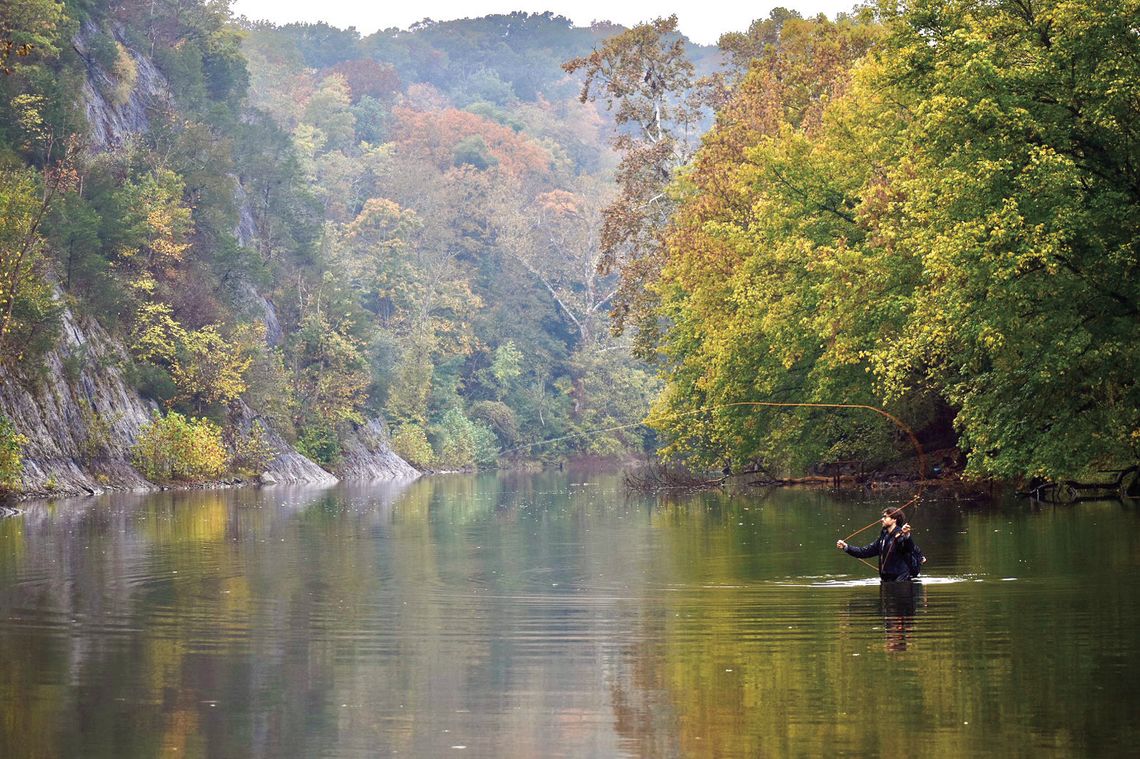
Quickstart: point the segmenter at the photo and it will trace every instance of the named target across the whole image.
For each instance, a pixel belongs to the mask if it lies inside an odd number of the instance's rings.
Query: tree
[[[124,212],[121,222],[124,230],[123,244],[116,249],[116,256],[122,266],[131,273],[130,284],[139,294],[152,294],[162,285],[170,285],[191,246],[190,235],[193,229],[192,212],[184,200],[184,180],[176,171],[166,168],[158,168],[126,181],[119,192],[118,205]]]
[[[27,442],[26,438],[17,432],[9,419],[0,414],[0,493],[19,488],[22,472],[22,445]]]
[[[639,353],[649,356],[658,331],[652,307],[654,300],[650,286],[659,274],[664,252],[663,236],[674,207],[666,191],[676,169],[687,162],[695,145],[702,111],[699,101],[692,101],[693,67],[685,56],[683,39],[677,33],[677,16],[640,25],[609,38],[590,55],[571,59],[562,65],[567,74],[584,73],[581,102],[600,100],[613,112],[618,132],[613,144],[622,157],[617,173],[618,196],[605,211],[601,246],[603,257],[599,266],[601,273],[620,272],[621,280],[613,313],[614,327],[619,333],[629,320],[637,326]]]
[[[305,107],[302,120],[318,129],[324,138],[324,147],[328,150],[347,150],[355,145],[355,120],[351,108],[350,89],[344,77],[339,74],[332,74],[321,81],[316,92],[311,97]]]
[[[1125,19],[1135,17],[1136,4],[927,1],[886,13],[881,44],[856,63],[795,69],[786,65],[832,51],[852,53],[876,35],[822,25],[806,36],[800,22],[784,21],[778,43],[753,64],[678,191],[683,198],[662,283],[663,315],[672,324],[662,348],[669,362],[667,387],[654,412],[655,423],[672,437],[672,449],[714,461],[717,455],[805,463],[815,457],[889,449],[889,435],[850,416],[801,411],[748,413],[730,404],[749,400],[850,402],[887,405],[932,436],[952,418],[973,474],[1061,477],[1135,461],[1140,433],[1137,261],[1137,137],[1129,125],[1137,120],[1137,41]]]
[[[731,404],[750,401],[875,403],[866,369],[836,348],[851,324],[820,318],[826,275],[844,276],[844,271],[823,266],[866,237],[855,217],[859,185],[876,170],[865,145],[844,144],[839,150],[817,138],[824,124],[822,104],[841,97],[848,87],[851,65],[865,54],[877,35],[869,20],[786,20],[774,40],[765,44],[725,103],[688,172],[673,186],[680,203],[668,238],[668,260],[658,285],[662,304],[659,316],[669,325],[661,345],[667,385],[655,403],[652,424],[666,434],[668,454],[689,457],[702,466],[759,460],[770,466],[800,467],[822,459],[892,456],[892,429],[856,412],[757,409]],[[867,300],[853,299],[849,288],[843,297],[860,309]]]
[[[241,396],[246,390],[245,373],[253,362],[253,348],[260,342],[257,338],[264,335],[264,329],[239,331],[233,340],[227,341],[212,324],[186,333],[172,368],[172,376],[179,389],[180,399],[190,404],[199,416],[209,405],[227,403]]]
[[[403,89],[403,83],[394,66],[368,58],[360,58],[339,63],[332,69],[335,73],[343,77],[351,92],[351,103],[356,106],[365,96],[378,101],[389,101]]]
[[[583,180],[582,192],[576,193],[561,189],[544,192],[529,200],[517,188],[505,184],[495,219],[499,242],[505,251],[521,264],[550,294],[566,319],[572,323],[583,344],[592,344],[601,339],[599,322],[606,316],[610,302],[617,292],[616,277],[603,274],[601,265],[604,255],[600,240],[602,209],[606,196],[604,189]]]
[[[1140,140],[1132,126],[1140,117],[1135,83],[1140,80],[1140,44],[1133,29],[1140,4],[1103,0],[1081,3],[1058,0],[1030,4],[1011,0],[997,3],[928,2],[891,18],[893,35],[877,86],[889,86],[886,95],[909,106],[904,158],[890,178],[890,191],[900,198],[878,224],[882,238],[898,241],[899,254],[921,260],[922,274],[902,328],[874,351],[870,361],[891,396],[905,391],[915,377],[929,377],[959,411],[956,422],[974,472],[1001,476],[1077,474],[1090,468],[1126,466],[1140,455],[1140,386],[1135,382],[1140,361],[1140,258]]]
[[[334,323],[315,305],[303,319],[295,337],[296,343],[293,352],[295,386],[301,415],[298,426],[303,427],[309,424],[334,427],[343,422],[362,422],[360,411],[365,399],[364,392],[368,385],[367,365],[358,340],[348,334],[344,323]]]
[[[34,56],[41,58],[52,58],[59,54],[59,26],[64,17],[64,5],[56,0],[10,0],[0,7],[0,72],[9,77],[15,72],[15,59],[30,59]]]
[[[0,168],[0,359],[23,355],[27,340],[21,340],[23,348],[17,346],[14,335],[37,327],[41,319],[50,318],[52,295],[40,277],[40,269],[44,261],[45,241],[41,227],[55,200],[74,181],[74,174],[66,162],[47,168],[42,178],[32,169]]]

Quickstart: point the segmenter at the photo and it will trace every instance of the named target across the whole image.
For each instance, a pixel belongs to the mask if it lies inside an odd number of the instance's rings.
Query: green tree
[[[654,415],[677,451],[797,461],[891,447],[888,431],[844,415],[803,410],[759,414],[725,405],[739,400],[806,401],[884,404],[931,430],[952,417],[974,474],[1063,476],[1135,461],[1140,415],[1137,384],[1137,180],[1133,157],[1140,148],[1129,125],[1136,120],[1137,42],[1126,19],[1136,18],[1137,4],[927,1],[885,11],[881,45],[856,63],[861,44],[877,36],[817,23],[811,35],[793,19],[782,24],[778,43],[754,62],[677,191],[683,198],[662,283],[663,316],[673,323],[662,347],[669,359],[668,384]],[[839,66],[802,66],[830,47]]]
[[[28,332],[38,327],[38,319],[50,315],[52,296],[40,277],[45,255],[45,240],[42,234],[41,226],[62,181],[49,176],[46,187],[42,187],[36,172],[31,169],[0,168],[0,358],[19,358],[25,354]],[[22,339],[14,339],[18,334]]]
[[[365,400],[365,391],[369,383],[366,360],[361,351],[361,344],[346,330],[347,324],[331,322],[326,314],[315,308],[304,317],[294,338],[295,342],[292,352],[294,384],[298,402],[299,427],[313,426],[335,426],[343,422],[363,420],[360,412]]]
[[[502,400],[503,396],[510,390],[512,385],[522,374],[522,354],[512,341],[508,341],[494,349],[492,356],[491,364],[476,375],[479,381],[490,390],[496,400]]]
[[[35,59],[52,58],[59,54],[59,27],[64,18],[64,4],[56,0],[10,0],[0,7],[0,73],[10,76],[16,73],[20,61],[26,60],[30,65]]]
[[[921,261],[922,273],[906,319],[894,340],[880,345],[870,359],[889,396],[905,391],[915,376],[929,376],[959,411],[956,421],[975,472],[1002,476],[1075,474],[1089,468],[1118,466],[1135,461],[1140,453],[1140,388],[1135,380],[1140,363],[1140,259],[1140,174],[1136,162],[1140,140],[1132,126],[1140,117],[1140,44],[1133,30],[1140,11],[1138,2],[1052,0],[1040,3],[925,2],[892,18],[891,54],[876,85],[892,87],[887,94],[911,107],[903,146],[907,154],[888,181],[900,204],[879,223],[882,236],[899,241],[900,255]]]
[[[304,111],[303,120],[320,131],[327,150],[347,150],[355,145],[355,120],[351,108],[351,92],[343,76],[336,73],[327,77],[320,82],[319,87],[309,100]]]

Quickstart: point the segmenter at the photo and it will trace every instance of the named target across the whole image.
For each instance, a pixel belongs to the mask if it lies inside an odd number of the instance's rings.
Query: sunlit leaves
[[[140,431],[138,440],[132,450],[134,464],[148,479],[158,482],[197,482],[219,476],[225,470],[227,459],[220,428],[210,420],[189,418],[172,411],[164,417],[158,415]]]
[[[790,111],[772,106],[773,87],[749,88],[766,75],[788,64],[777,55],[754,64],[680,188],[687,200],[678,214],[663,314],[676,322],[662,348],[672,361],[671,387],[654,416],[675,437],[674,451],[702,450],[675,415],[757,393],[779,400],[870,398],[941,418],[944,412],[915,405],[938,396],[957,412],[956,424],[974,472],[1007,476],[1074,474],[1091,467],[1124,464],[1136,457],[1131,435],[1140,424],[1140,396],[1137,389],[1137,212],[1136,138],[1128,126],[1136,114],[1137,40],[1123,20],[1138,9],[1109,3],[1039,5],[928,1],[885,16],[887,42],[837,80],[823,109]],[[789,453],[814,446],[826,431],[800,442],[760,420],[741,418],[726,426],[704,425],[712,449],[752,455],[784,437]],[[794,48],[787,23],[769,50]]]

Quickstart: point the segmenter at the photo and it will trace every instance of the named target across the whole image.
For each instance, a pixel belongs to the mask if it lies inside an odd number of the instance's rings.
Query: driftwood
[[[1029,482],[1025,489],[1017,494],[1037,500],[1053,503],[1074,503],[1082,501],[1140,497],[1140,466],[1133,466],[1124,469],[1114,470],[1102,470],[1102,474],[1115,476],[1099,482],[1083,482],[1069,479],[1056,481],[1047,481],[1035,478]]]
[[[695,473],[682,466],[652,463],[633,469],[623,471],[624,486],[632,490],[648,492],[671,489],[703,489],[721,486],[727,477],[724,475],[711,476],[707,473]]]

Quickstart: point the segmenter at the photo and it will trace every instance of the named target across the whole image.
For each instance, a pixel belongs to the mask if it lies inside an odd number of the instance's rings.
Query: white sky
[[[232,9],[235,15],[244,15],[253,20],[265,19],[280,24],[298,21],[311,22],[324,21],[338,28],[354,26],[363,36],[390,27],[405,28],[426,18],[441,21],[523,11],[534,13],[550,11],[568,18],[578,26],[586,26],[596,20],[608,20],[627,26],[674,13],[678,14],[680,31],[699,44],[714,44],[724,31],[744,31],[753,19],[766,17],[771,8],[781,6],[798,11],[807,16],[822,12],[833,18],[836,13],[851,10],[857,0],[787,0],[750,3],[745,0],[684,0],[619,2],[596,0],[423,0],[402,3],[384,0],[233,0]]]

